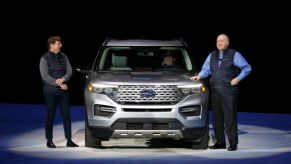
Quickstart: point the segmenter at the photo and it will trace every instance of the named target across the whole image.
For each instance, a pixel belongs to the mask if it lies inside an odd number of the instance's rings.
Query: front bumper
[[[93,137],[102,139],[115,138],[136,138],[140,137],[145,138],[153,138],[157,137],[166,138],[185,138],[189,139],[201,137],[208,123],[207,121],[208,113],[208,93],[200,94],[194,94],[188,96],[178,103],[173,105],[122,105],[117,103],[105,95],[87,92],[85,95],[86,113],[88,127]],[[98,116],[94,113],[94,108],[95,104],[115,107],[115,112],[110,117]],[[187,106],[192,106],[197,105],[201,106],[201,111],[199,115],[187,117],[183,116],[179,111],[179,108]],[[137,111],[141,108],[143,111],[139,112]],[[156,109],[161,109],[161,111],[157,111]]]

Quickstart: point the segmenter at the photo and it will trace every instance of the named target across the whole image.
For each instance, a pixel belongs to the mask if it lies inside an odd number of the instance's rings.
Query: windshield
[[[190,71],[193,69],[192,66],[191,61],[187,52],[185,48],[181,47],[106,47],[99,58],[98,58],[96,70],[97,69],[100,71],[154,71],[173,70]]]

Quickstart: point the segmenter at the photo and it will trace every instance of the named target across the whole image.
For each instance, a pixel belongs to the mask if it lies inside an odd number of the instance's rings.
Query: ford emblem
[[[140,97],[146,97],[147,98],[151,97],[155,97],[156,93],[154,90],[150,89],[142,89],[144,90],[140,91]]]

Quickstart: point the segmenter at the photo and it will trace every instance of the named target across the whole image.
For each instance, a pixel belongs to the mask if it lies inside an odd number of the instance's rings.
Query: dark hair
[[[176,56],[172,53],[174,52],[168,51],[164,54],[163,53],[163,57],[168,57],[169,56],[173,57]]]
[[[47,45],[50,50],[50,44],[55,44],[56,41],[62,42],[62,41],[61,37],[57,36],[52,36],[48,38]]]

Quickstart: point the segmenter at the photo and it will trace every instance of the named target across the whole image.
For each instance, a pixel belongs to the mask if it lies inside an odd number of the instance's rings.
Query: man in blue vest
[[[57,106],[59,105],[61,110],[61,116],[62,114],[65,135],[67,142],[66,147],[78,147],[78,145],[74,143],[71,139],[71,120],[69,103],[68,82],[72,74],[72,69],[69,61],[66,55],[61,52],[62,42],[61,44],[62,39],[58,36],[53,36],[48,39],[48,47],[49,51],[44,54],[41,58],[40,63],[40,73],[42,78],[43,86],[43,90],[47,113],[46,117],[45,126],[45,131],[47,142],[47,147],[50,148],[56,148],[56,147],[52,140],[53,138],[53,122]]]
[[[217,140],[215,144],[209,147],[211,149],[222,149],[226,148],[226,144],[224,132],[225,128],[226,132],[230,146],[228,147],[228,151],[236,151],[238,143],[237,121],[238,91],[239,93],[238,83],[246,77],[251,71],[251,67],[241,54],[237,51],[229,48],[229,40],[228,36],[224,34],[220,34],[217,38],[216,45],[218,50],[211,52],[208,56],[204,64],[200,73],[196,76],[191,77],[192,80],[198,80],[210,76],[211,95],[212,109],[212,122],[216,140]]]

